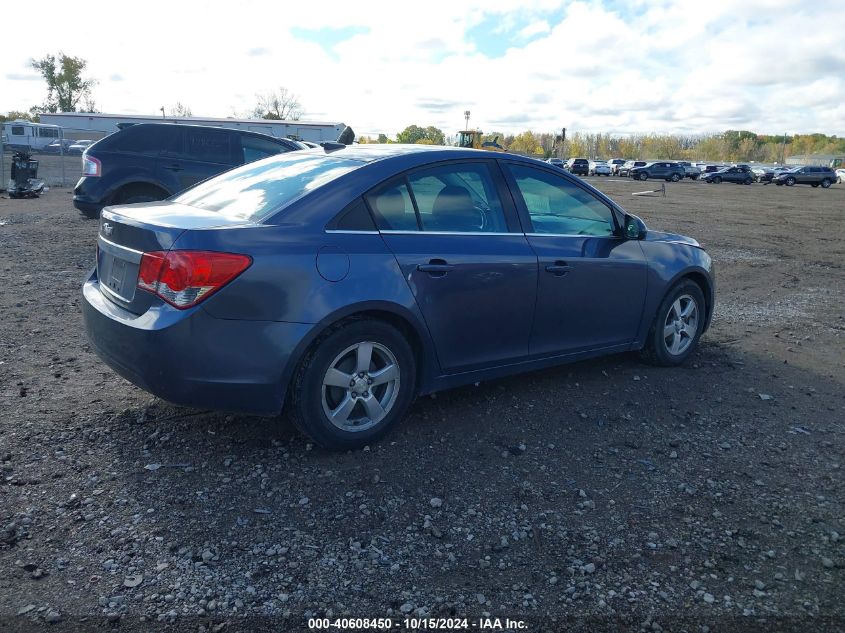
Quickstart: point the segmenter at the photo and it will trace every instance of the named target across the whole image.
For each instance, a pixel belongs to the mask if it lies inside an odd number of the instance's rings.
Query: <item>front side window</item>
[[[12,126],[11,129],[11,134],[17,136],[21,136],[25,135],[25,128],[22,126]]]
[[[528,166],[509,164],[507,168],[513,177],[531,220],[534,233],[568,235],[603,236],[611,235],[616,231],[610,207],[590,193],[566,179]]]

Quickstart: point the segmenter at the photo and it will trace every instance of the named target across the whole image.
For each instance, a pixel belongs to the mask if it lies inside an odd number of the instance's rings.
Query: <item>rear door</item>
[[[617,221],[609,205],[589,189],[562,175],[521,163],[507,163],[505,170],[525,227],[529,243],[537,254],[539,263],[537,304],[530,342],[531,356],[550,356],[627,346],[635,339],[641,320],[647,280],[647,264],[639,241],[619,237]]]
[[[179,129],[174,144],[159,155],[158,168],[162,180],[174,182],[174,193],[181,191],[203,180],[227,170],[243,161],[242,153],[238,159],[233,138],[236,134],[228,130],[211,127],[189,126],[178,126]]]
[[[450,162],[412,171],[377,188],[366,197],[384,240],[393,252],[414,295],[434,341],[441,368],[446,373],[455,373],[515,362],[527,356],[537,285],[537,259],[521,230],[496,164],[488,160]]]

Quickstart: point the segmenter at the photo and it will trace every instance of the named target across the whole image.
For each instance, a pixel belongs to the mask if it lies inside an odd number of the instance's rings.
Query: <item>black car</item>
[[[246,131],[214,127],[155,123],[133,125],[108,136],[90,146],[82,156],[82,177],[74,188],[74,206],[88,217],[98,217],[103,207],[112,204],[126,204],[162,200],[199,182],[236,166],[273,155],[306,148],[299,142]]]
[[[735,167],[730,167],[706,174],[702,179],[708,183],[718,184],[722,182],[732,182],[738,184],[742,184],[749,185],[753,183],[757,176],[746,166],[737,166]]]
[[[573,174],[587,176],[589,173],[589,161],[586,159],[580,158],[569,160],[568,167],[568,171]]]
[[[782,173],[774,177],[772,181],[777,185],[781,185],[792,186],[796,184],[809,184],[814,187],[820,186],[826,188],[837,181],[837,176],[835,171],[829,167],[807,166],[796,168]]]
[[[668,181],[677,182],[681,180],[685,177],[685,171],[684,167],[674,162],[652,162],[640,167],[635,167],[629,170],[629,176],[636,180],[646,180],[650,178],[660,178]]]

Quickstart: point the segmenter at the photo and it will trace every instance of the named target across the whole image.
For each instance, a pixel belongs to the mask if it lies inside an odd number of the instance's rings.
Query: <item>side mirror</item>
[[[628,239],[635,239],[640,240],[645,238],[647,229],[641,219],[636,216],[628,215],[626,213],[625,217],[624,236]]]

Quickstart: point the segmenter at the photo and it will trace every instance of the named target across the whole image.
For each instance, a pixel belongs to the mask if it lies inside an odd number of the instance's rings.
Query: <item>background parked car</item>
[[[830,167],[805,166],[803,167],[797,167],[789,171],[784,172],[774,177],[773,182],[777,185],[781,185],[792,186],[796,184],[808,184],[814,187],[820,186],[826,189],[837,180],[836,172]]]
[[[685,172],[685,176],[693,180],[697,180],[701,175],[702,171],[701,168],[687,161],[678,161],[678,165],[682,166]]]
[[[103,207],[109,204],[125,204],[162,200],[199,182],[236,166],[276,154],[306,148],[297,141],[233,129],[200,126],[164,124],[137,124],[114,133],[91,145],[83,156],[83,175],[74,188],[73,206],[90,217],[97,217]]]
[[[625,164],[626,160],[619,158],[614,158],[607,161],[607,162],[611,169],[611,173],[614,175],[619,175],[618,172],[620,167]]]
[[[770,183],[775,175],[775,172],[773,168],[764,166],[754,166],[751,170],[754,175],[757,182],[762,183]]]
[[[277,415],[285,403],[297,427],[323,446],[335,449],[360,448],[378,439],[403,418],[416,395],[603,354],[642,349],[645,358],[656,365],[677,366],[690,356],[710,322],[714,303],[711,256],[692,238],[651,230],[600,192],[563,171],[525,157],[500,153],[480,158],[477,151],[454,148],[359,145],[326,152],[317,150],[276,156],[220,174],[167,201],[105,208],[98,237],[97,266],[82,287],[82,309],[89,340],[102,359],[128,380],[165,399],[188,406]]]
[[[845,180],[845,169],[838,169],[836,170],[837,182],[838,184],[842,184]]]
[[[74,155],[80,155],[95,141],[89,140],[77,140],[72,143],[68,148],[68,153]]]
[[[561,169],[565,169],[565,161],[562,159],[553,157],[548,159],[545,161],[552,165]]]
[[[702,175],[704,175],[712,173],[717,172],[726,168],[724,165],[712,164],[706,164],[702,169]]]
[[[611,176],[611,169],[607,162],[602,160],[595,160],[589,162],[589,175],[600,176]]]
[[[617,175],[625,177],[629,176],[630,170],[636,167],[641,167],[646,165],[648,163],[646,161],[632,160],[628,160],[622,165],[617,168]]]
[[[571,173],[578,175],[587,176],[589,173],[589,162],[587,159],[579,158],[569,159],[567,166],[567,170]]]
[[[727,167],[717,171],[706,174],[702,179],[708,183],[719,184],[722,182],[732,182],[732,183],[749,185],[754,182],[755,176],[749,167]]]
[[[664,161],[652,162],[640,167],[632,167],[629,172],[630,177],[636,180],[646,180],[650,178],[654,178],[663,179],[667,181],[677,182],[681,180],[685,177],[685,173],[684,168],[677,163]]]
[[[59,154],[61,153],[68,154],[70,146],[76,141],[69,139],[56,139],[40,149],[40,153],[49,154]]]

